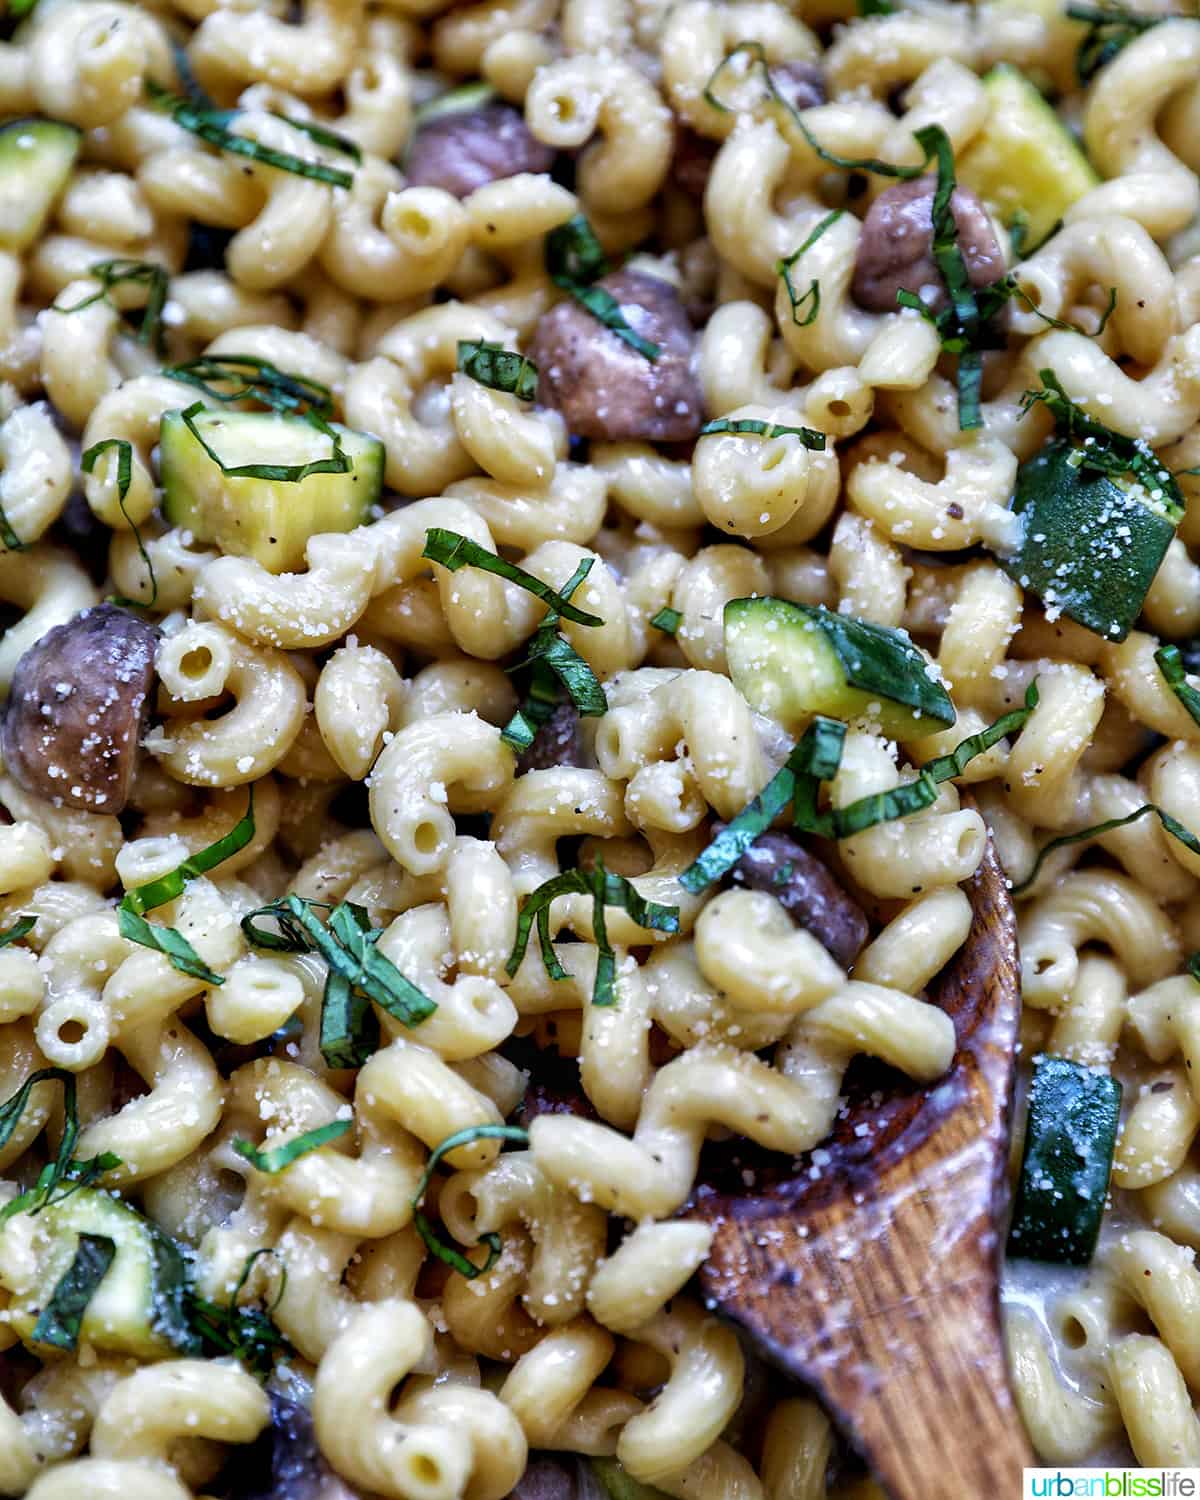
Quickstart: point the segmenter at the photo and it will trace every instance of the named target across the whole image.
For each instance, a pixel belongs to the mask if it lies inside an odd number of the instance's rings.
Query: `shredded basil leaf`
[[[504,349],[501,345],[484,341],[459,341],[457,347],[457,368],[479,383],[491,389],[514,395],[522,401],[531,402],[537,397],[538,367],[533,361],[518,353]]]
[[[1091,417],[1068,397],[1054,371],[1042,368],[1039,372],[1042,389],[1025,391],[1021,399],[1022,412],[1027,413],[1036,403],[1044,404],[1053,415],[1058,433],[1077,442],[1074,462],[1081,469],[1116,477],[1127,475],[1142,486],[1149,507],[1157,510],[1173,523],[1177,523],[1183,515],[1183,498],[1172,474],[1144,441],[1117,433]]]
[[[544,602],[558,615],[583,625],[600,626],[606,623],[599,617],[588,613],[573,605],[565,593],[558,592],[538,578],[459,533],[443,528],[429,528],[426,533],[426,541],[421,555],[438,563],[453,572],[465,566],[477,567],[516,584]],[[588,559],[584,577],[593,560]]]
[[[77,1095],[75,1075],[59,1067],[48,1067],[31,1072],[17,1091],[0,1105],[0,1149],[7,1145],[27,1105],[32,1091],[38,1084],[56,1081],[63,1085],[64,1128],[57,1156],[52,1166],[52,1179],[45,1185],[50,1189],[63,1179],[70,1164],[79,1131],[76,1099]]]
[[[1190,976],[1200,985],[1200,952],[1196,952],[1191,955],[1187,961],[1187,969]]]
[[[553,877],[524,898],[519,912],[514,946],[506,965],[509,976],[515,976],[524,958],[535,922],[544,966],[552,980],[558,981],[569,976],[556,957],[550,936],[549,923],[550,906],[558,896],[570,894],[590,895],[593,903],[593,935],[599,952],[591,1002],[598,1006],[615,1005],[615,955],[608,941],[605,916],[605,905],[621,906],[636,924],[650,930],[671,933],[678,931],[678,908],[646,900],[624,877],[607,872],[598,858],[594,870],[574,869]]]
[[[193,1290],[178,1248],[160,1232],[161,1239],[174,1249],[178,1265],[175,1298],[176,1327],[186,1336],[186,1349],[205,1357],[215,1358],[225,1355],[235,1358],[260,1379],[265,1379],[272,1371],[276,1357],[295,1353],[291,1345],[273,1322],[272,1315],[283,1295],[287,1279],[287,1268],[281,1264],[279,1290],[272,1305],[264,1310],[239,1305],[238,1299],[256,1262],[263,1256],[276,1256],[275,1250],[264,1248],[253,1252],[247,1259],[227,1304],[218,1304],[199,1297]],[[164,1281],[160,1279],[157,1283],[160,1296]]]
[[[792,267],[842,215],[843,210],[835,210],[822,219],[797,250],[777,263],[776,272],[782,278],[791,309],[792,322],[799,327],[807,327],[815,321],[819,314],[821,297],[819,281],[814,278],[804,293],[798,294],[791,280],[790,273]],[[798,315],[808,302],[812,303],[803,319]],[[880,0],[885,6],[888,0]]]
[[[627,322],[615,297],[606,290],[593,283],[608,270],[608,263],[601,246],[585,216],[577,213],[571,220],[551,231],[546,237],[545,262],[548,275],[554,284],[566,292],[598,321],[651,362],[656,361],[662,351],[658,345],[640,336]]]
[[[109,301],[108,295],[112,288],[123,283],[144,284],[149,288],[141,322],[137,334],[137,342],[144,346],[152,345],[160,355],[163,348],[162,314],[168,287],[168,274],[165,267],[155,263],[130,259],[114,259],[94,263],[87,273],[101,283],[98,291],[69,307],[60,307],[56,300],[51,309],[67,315],[86,308],[101,300]]]
[[[253,787],[249,787],[246,813],[229,832],[209,846],[188,857],[172,871],[125,893],[118,907],[119,932],[123,937],[164,954],[178,971],[199,979],[210,985],[222,985],[224,980],[206,965],[186,938],[175,929],[153,925],[145,920],[144,913],[177,899],[188,882],[208,872],[247,846],[254,837]]]
[[[587,218],[582,214],[577,214],[571,220],[551,231],[546,237],[545,260],[547,271],[557,285],[563,282],[587,286],[608,272],[609,264],[606,255]]]
[[[323,417],[333,416],[333,397],[328,387],[314,380],[282,371],[268,362],[251,355],[225,354],[218,356],[206,356],[165,367],[163,373],[172,379],[195,386],[210,399],[223,403],[253,400],[279,413],[303,415],[311,411]]]
[[[196,416],[207,410],[203,402],[197,402],[180,412],[180,416],[186,427],[207,455],[227,477],[242,477],[281,482],[301,482],[314,474],[345,473],[352,471],[353,463],[342,447],[339,433],[313,411],[306,413],[304,419],[332,440],[332,452],[330,457],[311,461],[301,465],[257,464],[227,465],[218,452],[206,440],[195,423]]]
[[[116,1255],[115,1242],[109,1236],[81,1233],[76,1253],[70,1266],[55,1286],[33,1329],[32,1338],[35,1343],[50,1345],[66,1351],[73,1351],[77,1345],[82,1321],[87,1309]]]
[[[316,951],[325,959],[330,971],[323,1002],[320,1045],[325,1060],[330,1067],[359,1066],[378,1043],[378,1025],[369,1003],[376,1003],[407,1027],[416,1027],[437,1009],[436,1003],[410,982],[375,946],[383,930],[373,928],[364,908],[345,901],[332,908],[293,894],[245,915],[240,924],[249,943],[270,950],[295,952]],[[281,928],[278,934],[256,926],[255,918],[272,916]],[[322,923],[316,910],[329,910],[328,923]]]
[[[969,762],[988,751],[1005,738],[1021,730],[1040,701],[1036,678],[1027,687],[1022,708],[1013,710],[1002,716],[985,729],[961,741],[952,752],[925,763],[920,769],[939,783],[963,774]]]
[[[1071,3],[1066,6],[1066,17],[1088,23],[1088,29],[1078,47],[1075,63],[1076,75],[1081,86],[1086,86],[1093,77],[1139,35],[1171,16],[1145,16],[1114,6],[1094,6]]]
[[[0,933],[0,948],[6,947],[25,937],[36,925],[37,917],[30,915],[22,915],[12,926]]]
[[[111,1152],[81,1161],[73,1160],[73,1154],[79,1133],[75,1076],[63,1069],[51,1067],[33,1072],[9,1099],[0,1104],[0,1150],[10,1140],[25,1109],[32,1091],[38,1084],[57,1081],[63,1084],[63,1132],[56,1159],[43,1167],[33,1188],[6,1203],[0,1211],[0,1224],[16,1214],[26,1212],[32,1215],[94,1181],[97,1177],[122,1165],[121,1159]],[[71,1186],[55,1197],[55,1190],[65,1183]]]
[[[344,975],[330,967],[325,983],[320,1022],[319,1045],[324,1061],[330,1068],[352,1068],[362,1066],[379,1047],[380,1027],[369,997],[362,989],[353,986]]]
[[[840,762],[846,724],[817,715],[782,766],[755,798],[721,830],[717,836],[679,876],[679,883],[695,895],[723,877],[770,826],[796,795],[798,776],[808,774],[819,780],[831,780]]]
[[[109,602],[120,605],[151,609],[157,603],[158,591],[156,574],[139,529],[129,517],[125,503],[132,480],[132,445],[128,440],[112,438],[104,440],[92,446],[81,455],[81,470],[86,473],[93,472],[96,462],[107,450],[116,449],[118,454],[116,475],[118,505],[132,533],[139,553],[148,573],[151,585],[151,594],[149,600],[138,600],[119,595],[112,595]]]
[[[337,187],[351,188],[354,174],[319,163],[307,161],[291,153],[280,151],[233,132],[228,128],[241,111],[205,108],[173,94],[151,80],[146,80],[146,89],[152,103],[168,112],[176,124],[218,149],[252,159],[270,167]],[[289,120],[289,124],[296,126],[297,122]]]
[[[482,1125],[463,1129],[446,1138],[433,1150],[412,1200],[414,1224],[426,1248],[438,1259],[470,1280],[490,1271],[502,1252],[500,1235],[492,1233],[482,1235],[479,1243],[488,1246],[488,1256],[483,1266],[475,1266],[458,1250],[440,1240],[422,1210],[421,1205],[437,1165],[448,1152],[481,1139],[501,1139],[527,1146],[529,1141],[528,1132],[519,1127],[502,1125]]]
[[[348,156],[357,163],[361,163],[362,155],[359,145],[349,137],[312,121],[292,117],[271,109],[271,115],[310,138],[317,144]]]
[[[1173,644],[1157,648],[1154,654],[1155,661],[1170,690],[1178,699],[1195,723],[1200,724],[1200,693],[1187,682],[1184,663],[1178,647]]]
[[[700,430],[698,437],[721,434],[736,435],[753,435],[771,439],[789,435],[798,436],[805,448],[811,451],[823,451],[826,446],[826,435],[808,427],[794,427],[768,423],[755,419],[727,419],[723,418],[708,422]]]
[[[301,1157],[345,1135],[352,1127],[352,1119],[339,1119],[315,1128],[282,1145],[266,1149],[259,1149],[245,1139],[235,1138],[232,1144],[234,1150],[259,1171],[273,1175],[283,1170]]]
[[[519,755],[529,748],[539,728],[549,720],[559,703],[559,681],[565,686],[571,699],[581,714],[598,717],[607,711],[607,699],[602,687],[589,666],[558,631],[559,615],[551,609],[530,640],[526,663],[532,666],[525,700],[501,732],[501,738]],[[563,599],[569,600],[591,570],[592,558],[582,560],[560,592]]]
[[[1030,872],[1022,882],[1011,887],[1011,894],[1018,897],[1034,884],[1047,858],[1058,849],[1087,841],[1128,825],[1151,813],[1157,817],[1164,831],[1184,845],[1192,853],[1200,858],[1200,841],[1182,824],[1155,804],[1147,802],[1128,815],[1103,822],[1072,833],[1055,837],[1042,846]]]
[[[677,632],[682,619],[681,611],[665,605],[649,621],[650,625],[666,634],[674,636]]]
[[[691,893],[699,893],[723,877],[791,802],[794,825],[802,831],[836,840],[921,811],[937,800],[939,784],[963,773],[969,762],[1024,726],[1040,700],[1036,680],[1028,685],[1023,707],[1006,713],[985,729],[963,740],[953,751],[920,766],[916,780],[857,800],[840,809],[818,810],[819,784],[834,779],[840,763],[846,728],[842,722],[817,716],[794,748],[787,761],[743,811],[734,817],[678,879]]]

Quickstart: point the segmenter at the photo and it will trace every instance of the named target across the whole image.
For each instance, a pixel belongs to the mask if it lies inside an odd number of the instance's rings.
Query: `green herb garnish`
[[[577,623],[590,626],[604,625],[603,620],[574,606],[565,594],[558,592],[538,578],[459,533],[444,528],[429,528],[426,533],[426,541],[421,555],[445,567],[452,573],[465,566],[478,567],[519,586],[543,601],[558,615]]]
[[[1088,29],[1078,47],[1075,64],[1077,78],[1081,86],[1086,86],[1095,75],[1139,35],[1170,17],[1141,15],[1115,6],[1094,6],[1071,3],[1066,6],[1066,17],[1088,23]]]
[[[677,632],[682,620],[682,615],[680,611],[672,607],[664,606],[649,621],[650,625],[666,634],[674,636]]]
[[[246,1139],[234,1138],[233,1149],[259,1171],[272,1175],[279,1173],[301,1157],[348,1133],[352,1127],[352,1119],[335,1120],[306,1132],[283,1145],[266,1149],[259,1149]]]
[[[625,877],[607,872],[599,857],[593,870],[573,869],[548,880],[521,901],[514,946],[505,968],[514,977],[523,961],[535,921],[543,963],[552,980],[559,981],[569,975],[558,961],[550,936],[549,921],[551,903],[559,896],[571,894],[590,895],[593,905],[593,935],[599,952],[591,1002],[599,1006],[615,1005],[615,955],[607,936],[605,906],[620,906],[639,927],[670,934],[678,931],[678,908],[645,900]]]
[[[25,937],[36,925],[37,917],[30,915],[21,915],[12,926],[0,933],[0,948],[6,947]]]
[[[152,924],[145,920],[144,913],[177,899],[190,881],[208,872],[247,846],[255,835],[252,786],[248,792],[247,811],[229,832],[209,846],[188,857],[172,871],[125,893],[118,907],[119,932],[126,939],[164,954],[178,971],[199,979],[210,985],[222,985],[224,980],[206,965],[186,938],[178,930]]]
[[[47,1303],[40,1313],[33,1329],[32,1338],[35,1343],[50,1345],[66,1351],[73,1351],[77,1345],[82,1321],[88,1307],[116,1255],[115,1242],[108,1236],[81,1233],[76,1253],[70,1266],[55,1286]]]
[[[502,1244],[499,1234],[489,1233],[482,1235],[479,1243],[488,1246],[488,1256],[483,1266],[476,1266],[459,1251],[439,1239],[420,1207],[437,1165],[448,1152],[481,1139],[501,1139],[528,1146],[528,1132],[518,1127],[502,1125],[482,1125],[463,1129],[446,1138],[433,1150],[412,1200],[414,1224],[426,1248],[439,1260],[470,1280],[489,1272],[501,1254]]]
[[[843,210],[834,210],[820,221],[798,249],[777,263],[776,272],[782,278],[791,309],[792,322],[799,327],[806,327],[812,324],[820,314],[820,282],[814,278],[804,293],[798,293],[791,280],[791,268],[822,236],[842,215]],[[811,304],[803,318],[798,315],[807,304]],[[881,0],[884,5],[888,0]]]
[[[264,1247],[248,1256],[228,1304],[217,1304],[199,1297],[192,1288],[183,1259],[174,1243],[160,1232],[158,1237],[174,1250],[174,1257],[156,1258],[156,1271],[161,1273],[169,1262],[174,1268],[169,1279],[160,1274],[156,1279],[156,1301],[160,1307],[173,1297],[176,1316],[171,1320],[179,1336],[186,1334],[186,1342],[177,1346],[207,1358],[228,1356],[236,1359],[262,1380],[271,1373],[277,1356],[295,1354],[290,1344],[273,1322],[272,1315],[285,1292],[287,1276],[286,1267],[281,1266],[279,1290],[271,1307],[261,1309],[239,1306],[238,1299],[258,1258],[276,1255],[276,1251]]]
[[[628,324],[615,297],[606,290],[594,284],[608,269],[607,259],[585,215],[577,214],[571,220],[551,231],[546,237],[545,260],[547,272],[554,284],[566,292],[602,324],[651,362],[656,361],[662,351],[658,345],[641,337]]]
[[[1042,846],[1030,872],[1022,882],[1011,887],[1011,894],[1018,897],[1034,884],[1047,858],[1056,850],[1093,839],[1126,826],[1149,814],[1157,817],[1164,831],[1177,840],[1194,855],[1200,858],[1200,841],[1182,824],[1155,804],[1147,802],[1127,815],[1113,819],[1052,839]]]
[[[391,961],[377,951],[376,945],[384,930],[373,928],[364,908],[345,901],[333,907],[292,894],[251,912],[240,921],[246,939],[256,947],[285,952],[317,951],[330,967],[322,1009],[320,1047],[326,1063],[332,1067],[360,1066],[378,1045],[378,1023],[370,1005],[373,1001],[407,1027],[416,1027],[437,1009],[436,1003],[407,979]],[[281,929],[278,933],[256,926],[256,918],[272,917]],[[329,911],[327,923],[322,923],[317,910]]]
[[[917,780],[859,799],[839,809],[818,810],[819,784],[832,780],[840,765],[846,726],[839,721],[816,716],[784,764],[752,802],[730,822],[681,875],[678,880],[690,893],[699,893],[723,877],[791,802],[795,827],[820,837],[839,840],[886,822],[913,815],[933,804],[940,783],[962,774],[969,762],[1024,726],[1039,701],[1036,680],[1028,686],[1023,707],[1005,714],[985,729],[963,740],[952,753],[933,759],[918,770]]]
[[[518,353],[504,349],[501,345],[484,341],[459,341],[457,348],[457,368],[479,383],[491,389],[514,395],[522,401],[531,402],[537,397],[538,367],[533,361]]]
[[[102,300],[108,301],[111,289],[124,283],[146,285],[148,289],[142,320],[137,333],[137,342],[144,346],[153,346],[160,355],[163,348],[162,314],[167,295],[168,274],[164,265],[131,259],[114,259],[94,263],[87,273],[100,282],[100,290],[67,308],[52,303],[52,310],[66,314],[74,313]]]
[[[1184,663],[1179,648],[1174,645],[1167,645],[1157,649],[1154,654],[1155,661],[1167,685],[1183,706],[1195,723],[1200,724],[1200,693],[1187,682]]]
[[[737,436],[750,435],[773,439],[789,435],[797,436],[805,448],[811,451],[823,451],[826,446],[826,435],[808,427],[794,427],[769,423],[755,419],[727,419],[723,418],[708,422],[700,430],[698,437],[723,434]]]
[[[151,584],[151,594],[148,600],[137,600],[120,595],[111,596],[110,603],[139,608],[153,608],[158,598],[157,580],[152,561],[145,546],[139,529],[129,517],[125,503],[132,480],[132,445],[128,440],[112,438],[96,443],[81,455],[81,468],[84,473],[92,473],[98,459],[108,450],[117,450],[117,493],[118,505],[132,533],[140,556],[147,569]]]
[[[187,99],[178,97],[151,80],[146,80],[146,90],[153,104],[170,114],[176,124],[220,150],[246,157],[273,168],[341,188],[351,188],[354,174],[316,162],[307,161],[291,153],[277,150],[231,131],[229,127],[242,111],[213,109],[199,106]],[[289,119],[289,124],[304,131],[305,126]]]
[[[301,482],[314,474],[345,473],[352,471],[353,463],[342,447],[340,437],[336,430],[313,411],[306,412],[304,419],[332,440],[331,456],[299,465],[257,464],[228,465],[200,432],[195,421],[197,415],[207,410],[203,402],[197,402],[180,412],[181,420],[207,455],[227,477],[243,477],[279,482]]]
[[[83,1161],[73,1160],[73,1154],[79,1134],[76,1076],[58,1067],[49,1067],[33,1072],[14,1094],[0,1105],[0,1150],[4,1147],[12,1136],[33,1090],[39,1083],[62,1082],[64,1126],[58,1152],[54,1160],[43,1167],[33,1188],[11,1200],[0,1209],[0,1223],[20,1212],[34,1214],[94,1181],[97,1177],[122,1165],[121,1159],[109,1152]],[[65,1183],[71,1184],[65,1192],[53,1197],[55,1190]]]

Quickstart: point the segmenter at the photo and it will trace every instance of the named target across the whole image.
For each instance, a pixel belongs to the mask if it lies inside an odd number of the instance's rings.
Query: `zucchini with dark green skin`
[[[68,179],[79,151],[82,135],[76,127],[58,121],[25,117],[0,126],[0,250],[20,251],[28,248],[40,236],[52,208]]]
[[[1080,463],[1084,450],[1067,439],[1055,439],[1021,467],[1011,508],[1023,521],[1020,549],[1001,562],[1014,581],[1040,596],[1047,608],[1059,611],[1108,640],[1122,641],[1135,623],[1181,517],[1178,508],[1166,498],[1157,499],[1130,479],[1085,469]]]
[[[1025,1144],[1007,1251],[1013,1257],[1083,1266],[1091,1261],[1104,1212],[1118,1126],[1121,1086],[1113,1079],[1066,1058],[1044,1055],[1035,1060],[1029,1099]]]
[[[882,627],[826,610],[772,597],[729,600],[724,611],[725,646],[732,680],[750,705],[794,730],[817,714],[845,721],[860,720],[895,738],[910,740],[941,730],[955,723],[955,709],[935,669],[904,631]]]

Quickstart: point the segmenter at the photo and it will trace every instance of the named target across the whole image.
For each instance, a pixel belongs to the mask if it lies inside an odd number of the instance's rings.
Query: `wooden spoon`
[[[760,1172],[752,1195],[730,1171],[706,1176],[688,1212],[713,1224],[717,1234],[701,1278],[707,1297],[754,1336],[767,1358],[812,1388],[896,1500],[1014,1500],[1021,1492],[1021,1469],[1035,1463],[1010,1392],[1000,1329],[998,1283],[1020,986],[1014,914],[990,838],[985,859],[967,889],[974,917],[967,943],[930,989],[930,998],[954,1018],[958,1046],[949,1074],[933,1086],[920,1086],[878,1063],[858,1058],[845,1077],[846,1108],[829,1139],[785,1177]]]

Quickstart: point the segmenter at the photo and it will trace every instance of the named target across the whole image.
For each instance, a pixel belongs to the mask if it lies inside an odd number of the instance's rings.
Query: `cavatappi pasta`
[[[1004,1305],[1019,1413],[1044,1461],[1200,1465],[1200,1084],[1192,1065],[1200,1037],[1200,700],[1187,676],[1200,651],[1200,23],[1155,0],[1090,19],[1058,0],[675,0],[300,0],[8,0],[0,62],[0,687],[0,1492],[40,1500],[293,1500],[880,1499],[816,1405],[762,1367],[694,1289],[712,1231],[682,1215],[714,1131],[800,1157],[828,1134],[849,1062],[862,1052],[931,1083],[951,1065],[955,1027],[926,991],[969,934],[968,882],[993,838],[1018,900],[1024,967],[1023,1065],[1039,1058],[1027,1151],[1051,1075],[1115,1101],[1095,1201],[1056,1208],[1069,1266],[1018,1258],[1032,1225],[1019,1199]]]

